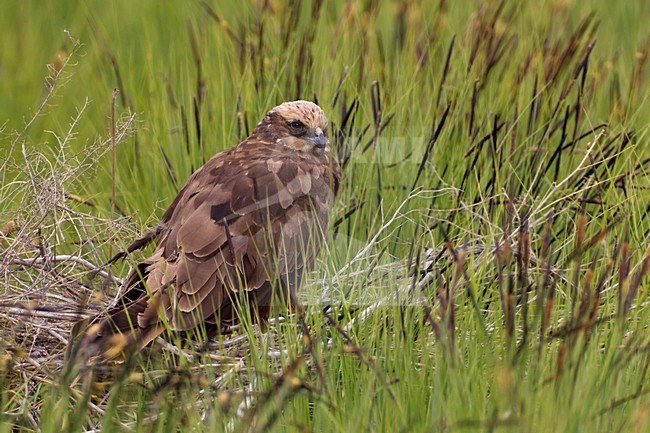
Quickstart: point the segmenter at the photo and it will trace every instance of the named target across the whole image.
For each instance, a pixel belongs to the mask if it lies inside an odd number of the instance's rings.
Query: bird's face
[[[257,127],[262,129],[262,133],[271,135],[271,139],[277,144],[296,151],[317,154],[328,153],[330,149],[327,134],[328,121],[322,109],[317,105],[308,101],[293,101],[284,103],[272,109]]]

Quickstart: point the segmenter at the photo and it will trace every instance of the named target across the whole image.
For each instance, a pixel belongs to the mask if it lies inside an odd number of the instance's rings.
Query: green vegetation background
[[[276,359],[251,345],[243,358],[247,377],[220,381],[224,369],[159,360],[189,373],[177,386],[161,387],[160,376],[145,374],[142,386],[124,380],[93,407],[50,372],[40,385],[26,385],[33,377],[22,373],[15,346],[27,346],[28,338],[4,338],[10,361],[3,363],[2,429],[74,430],[96,426],[143,430],[153,415],[154,430],[195,429],[341,431],[647,431],[650,427],[650,316],[644,259],[648,245],[650,86],[650,3],[557,0],[538,2],[343,2],[8,1],[0,3],[0,162],[0,227],[14,220],[22,236],[39,236],[57,252],[77,254],[99,264],[153,224],[190,174],[214,153],[238,143],[269,108],[285,100],[316,98],[331,119],[331,138],[345,164],[345,182],[333,217],[336,233],[306,296],[319,297],[322,275],[340,295],[327,315],[315,301],[307,321],[316,339],[312,363],[298,356],[305,351],[294,319],[272,331],[287,355]],[[117,87],[116,118],[123,121],[136,114],[130,133],[111,154],[112,114],[112,94]],[[34,302],[39,293],[15,292],[7,270],[0,291],[8,301]],[[257,401],[238,416],[244,389],[252,390]],[[412,282],[418,288],[405,298],[392,294]],[[84,215],[60,219],[62,205]],[[28,257],[38,254],[29,248],[12,252]],[[123,276],[131,261],[112,269]],[[382,306],[361,315],[368,305],[383,301]],[[513,248],[490,252],[497,242]],[[348,327],[338,333],[332,321]],[[3,270],[15,269],[7,258]]]

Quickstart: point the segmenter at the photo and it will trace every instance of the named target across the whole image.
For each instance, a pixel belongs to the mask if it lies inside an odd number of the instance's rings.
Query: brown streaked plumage
[[[78,349],[92,355],[100,354],[110,357],[130,348],[142,348],[168,328],[173,331],[191,331],[203,325],[217,329],[237,322],[235,304],[239,296],[247,296],[257,316],[263,319],[275,294],[282,293],[286,303],[293,296],[303,273],[311,268],[328,223],[328,212],[340,180],[340,168],[331,152],[327,138],[327,120],[321,108],[308,101],[293,101],[277,106],[267,113],[248,138],[238,145],[217,154],[192,175],[165,213],[157,227],[151,233],[158,243],[152,255],[134,268],[126,279],[122,298],[107,314],[96,317],[80,337]]]

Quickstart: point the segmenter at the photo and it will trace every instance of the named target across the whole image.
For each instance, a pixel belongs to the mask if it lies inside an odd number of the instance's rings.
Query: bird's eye
[[[292,127],[290,128],[296,131],[300,131],[305,128],[305,124],[302,122],[298,120],[294,120],[289,122],[289,126]]]

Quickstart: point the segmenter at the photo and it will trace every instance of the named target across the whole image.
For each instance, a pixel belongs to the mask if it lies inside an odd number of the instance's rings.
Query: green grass
[[[647,281],[650,195],[650,72],[648,68],[650,3],[558,0],[543,2],[442,2],[312,2],[289,6],[276,2],[81,2],[3,2],[0,6],[2,45],[0,52],[0,232],[0,335],[0,431],[78,431],[86,429],[157,431],[394,431],[647,431],[650,427],[650,313]],[[299,320],[290,315],[262,335],[245,320],[240,332],[249,337],[234,347],[194,351],[173,340],[176,350],[156,344],[128,370],[115,365],[102,386],[72,380],[62,359],[77,304],[95,311],[106,306],[118,288],[77,263],[50,261],[57,253],[73,255],[100,265],[155,223],[189,175],[214,153],[240,142],[266,111],[281,101],[316,98],[331,120],[330,137],[344,163],[344,181],[332,219],[332,236],[304,290],[310,339],[301,337]],[[139,256],[109,270],[122,277]],[[116,127],[117,147],[112,149],[112,127]],[[111,115],[114,88],[116,116]],[[179,356],[178,347],[194,357]]]

